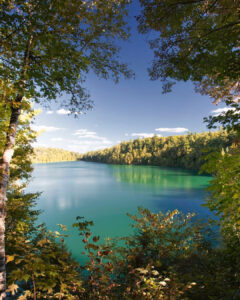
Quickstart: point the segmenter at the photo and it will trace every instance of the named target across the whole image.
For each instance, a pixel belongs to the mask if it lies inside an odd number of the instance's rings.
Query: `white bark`
[[[5,151],[3,157],[3,161],[4,161],[9,164],[10,164],[11,159],[13,155],[14,151],[13,149],[9,149]]]
[[[19,97],[16,99],[19,104],[17,108],[12,107],[11,111],[11,115],[9,127],[7,135],[6,143],[2,158],[0,161],[0,300],[6,299],[6,269],[5,248],[5,224],[6,212],[7,194],[7,190],[10,178],[10,163],[14,152],[15,140],[17,128],[19,117],[21,110],[21,105],[22,97]]]

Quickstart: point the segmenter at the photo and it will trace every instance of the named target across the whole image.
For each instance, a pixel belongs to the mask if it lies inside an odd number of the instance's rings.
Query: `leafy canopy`
[[[194,1],[188,0],[181,1],[171,0],[140,0],[143,9],[141,14],[138,18],[139,24],[139,32],[146,33],[152,30],[156,32],[156,38],[150,42],[151,47],[154,51],[154,59],[152,67],[149,71],[150,75],[153,80],[160,79],[164,82],[164,90],[168,91],[174,82],[169,79],[200,82],[202,92],[210,93],[213,87],[215,90],[212,96],[214,100],[218,100],[220,95],[227,97],[225,88],[228,87],[228,94],[236,97],[239,93],[239,78],[240,72],[238,67],[240,62],[239,39],[240,32],[239,5],[239,1],[235,0],[221,0],[217,1],[199,0]],[[216,88],[219,92],[216,96]]]
[[[27,1],[17,0],[13,1],[3,0],[1,4],[0,17],[1,21],[0,28],[0,96],[6,102],[13,102],[18,95],[33,99],[37,102],[54,99],[59,95],[65,95],[62,105],[67,107],[73,113],[92,108],[88,93],[83,86],[86,74],[91,70],[98,76],[106,79],[110,77],[117,81],[122,73],[126,77],[131,77],[131,72],[127,69],[126,65],[119,62],[118,57],[119,48],[115,43],[115,39],[126,39],[128,35],[124,19],[127,13],[126,8],[128,0],[85,1],[79,0],[70,1],[60,0],[31,0]]]

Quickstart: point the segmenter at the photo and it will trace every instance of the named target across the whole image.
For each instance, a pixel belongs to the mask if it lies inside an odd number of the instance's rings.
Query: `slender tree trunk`
[[[34,300],[37,300],[36,293],[36,287],[34,275],[32,273],[32,280],[34,291]]]
[[[0,300],[5,299],[6,297],[6,271],[5,260],[6,262],[5,255],[5,226],[6,210],[7,194],[7,190],[10,178],[10,162],[14,151],[13,149],[15,144],[15,140],[18,122],[21,111],[22,96],[18,96],[16,99],[16,105],[13,107],[12,105],[11,112],[10,121],[7,135],[6,142],[2,158],[0,161]]]
[[[30,50],[32,45],[33,37],[31,27],[30,31],[29,38],[27,42],[23,60],[22,69],[21,83],[20,87],[22,92],[17,96],[11,107],[11,113],[9,126],[7,134],[6,144],[4,150],[2,158],[0,160],[0,300],[6,299],[6,269],[5,246],[5,224],[6,212],[7,194],[7,190],[10,179],[10,164],[14,151],[15,141],[18,123],[21,110],[23,95],[25,88],[25,80],[29,63]]]

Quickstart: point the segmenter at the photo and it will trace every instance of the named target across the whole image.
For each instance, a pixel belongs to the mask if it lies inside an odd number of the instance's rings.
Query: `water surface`
[[[195,212],[203,217],[208,214],[208,210],[200,205],[204,202],[205,193],[204,189],[207,187],[211,178],[207,176],[200,176],[193,172],[184,170],[145,166],[125,166],[83,162],[67,162],[63,163],[37,164],[34,167],[33,180],[29,187],[29,191],[43,191],[38,202],[37,208],[44,211],[40,216],[40,222],[45,222],[50,230],[57,230],[57,224],[62,224],[67,225],[71,232],[71,236],[67,241],[67,245],[77,259],[81,257],[81,249],[78,234],[71,228],[71,224],[75,221],[76,216],[83,216],[90,220],[93,220],[95,224],[93,231],[103,238],[118,236],[124,236],[130,233],[132,229],[129,225],[130,221],[126,213],[136,214],[138,205],[155,212],[161,210],[165,212],[169,210],[177,209],[185,213],[190,212]]]

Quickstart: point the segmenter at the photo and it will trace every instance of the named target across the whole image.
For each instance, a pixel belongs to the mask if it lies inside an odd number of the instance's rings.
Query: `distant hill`
[[[127,142],[123,142],[113,147],[102,150],[90,152],[83,154],[81,159],[85,161],[106,163],[113,164],[151,165],[158,166],[181,168],[195,170],[199,170],[203,164],[208,153],[225,148],[229,147],[235,139],[235,134],[230,134],[225,131],[221,130],[216,132],[191,133],[186,135],[163,137],[155,136],[151,138],[138,139]]]
[[[38,147],[34,148],[34,155],[32,161],[34,163],[44,163],[57,162],[70,161],[74,161],[78,160],[81,156],[79,153],[73,152],[68,151],[63,149],[53,148]]]

